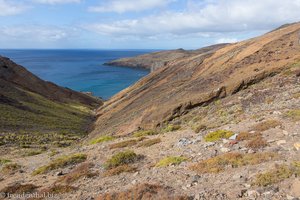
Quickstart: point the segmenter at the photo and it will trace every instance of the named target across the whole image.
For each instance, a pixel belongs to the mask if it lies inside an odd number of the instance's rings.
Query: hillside
[[[228,44],[218,44],[220,45],[215,45],[196,50],[186,50],[182,49],[163,51],[156,52],[128,58],[123,58],[116,60],[111,61],[105,64],[108,65],[119,66],[123,67],[144,68],[153,71],[165,66],[171,61],[181,58],[186,58],[191,56],[200,54],[203,52],[208,52],[225,46]]]
[[[156,70],[130,87],[117,94],[97,109],[97,120],[90,135],[75,146],[51,149],[35,154],[20,155],[18,151],[5,151],[0,160],[0,191],[4,199],[11,194],[27,193],[40,195],[40,199],[46,199],[41,195],[48,193],[62,199],[132,200],[174,200],[208,200],[212,199],[227,200],[241,199],[246,200],[284,199],[295,200],[300,198],[300,45],[300,22],[279,28],[259,37],[233,44],[200,49],[198,54],[171,60],[164,66]]]
[[[16,64],[7,58],[0,57],[0,132],[0,143],[3,145],[39,145],[37,142],[46,143],[50,141],[63,143],[62,134],[64,134],[65,138],[80,137],[86,134],[89,125],[93,117],[90,110],[92,110],[102,103],[97,99],[78,92],[73,91],[69,89],[60,87],[50,82],[43,81],[36,76],[32,74],[23,67]]]

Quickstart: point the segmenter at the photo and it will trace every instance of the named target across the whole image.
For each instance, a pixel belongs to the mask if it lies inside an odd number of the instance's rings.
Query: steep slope
[[[93,117],[91,112],[96,106],[101,105],[101,101],[93,97],[65,88],[60,87],[50,82],[43,81],[31,73],[21,66],[16,64],[7,58],[0,57],[0,132],[0,144],[12,144],[17,145],[22,143],[26,144],[35,143],[39,144],[43,138],[45,141],[54,139],[59,141],[59,134],[64,133],[68,135],[84,135]],[[48,139],[43,133],[51,133]]]
[[[195,107],[207,105],[215,100],[234,94],[243,89],[268,77],[287,69],[292,65],[299,62],[300,58],[299,49],[300,51],[299,38],[300,23],[296,23],[253,39],[226,46],[220,49],[205,51],[197,55],[192,56],[171,61],[168,65],[155,71],[135,84],[116,95],[107,102],[97,112],[98,117],[93,135],[102,134],[116,134],[125,135],[133,132],[139,129],[149,129],[161,126],[171,120],[188,112]]]
[[[186,58],[195,55],[210,51],[211,50],[215,50],[219,48],[221,48],[227,45],[228,44],[217,44],[219,45],[215,45],[196,50],[189,50],[179,49],[175,50],[163,51],[151,53],[129,58],[123,58],[106,63],[106,65],[121,66],[139,68],[144,68],[153,71],[165,66],[171,61],[181,58]]]

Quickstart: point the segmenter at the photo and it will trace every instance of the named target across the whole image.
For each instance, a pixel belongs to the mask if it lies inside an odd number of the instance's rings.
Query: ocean
[[[87,92],[91,92],[95,95],[104,99],[108,99],[115,94],[129,86],[148,74],[149,70],[130,68],[126,67],[108,66],[102,65],[106,62],[119,58],[135,56],[151,52],[151,50],[0,50],[0,55],[3,56],[8,57],[15,62],[23,66],[28,70],[43,79],[49,81],[53,82],[61,86],[70,88],[77,91]]]

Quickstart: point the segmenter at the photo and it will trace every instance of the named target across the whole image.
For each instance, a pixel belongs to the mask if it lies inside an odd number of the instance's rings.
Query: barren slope
[[[93,135],[102,134],[114,134],[125,135],[135,131],[141,128],[146,129],[154,128],[183,114],[196,107],[206,105],[215,100],[234,94],[250,85],[260,81],[281,71],[288,68],[292,65],[299,62],[300,56],[299,34],[300,24],[298,23],[268,33],[260,37],[237,43],[226,46],[220,49],[205,51],[199,54],[175,60],[168,63],[168,65],[152,73],[135,84],[114,96],[99,109],[97,113],[98,117]]]

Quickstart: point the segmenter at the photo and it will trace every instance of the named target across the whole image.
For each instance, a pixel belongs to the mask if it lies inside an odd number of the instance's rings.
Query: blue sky
[[[226,42],[235,42],[262,34],[285,23],[300,21],[300,0],[179,0],[0,0],[0,48],[85,48],[108,49],[173,49],[178,48],[193,49],[212,44]]]

